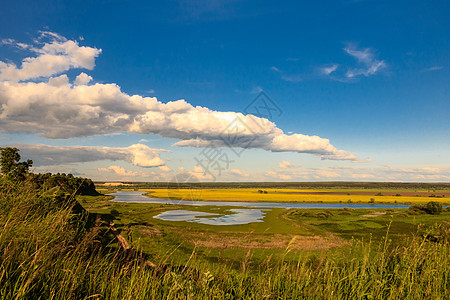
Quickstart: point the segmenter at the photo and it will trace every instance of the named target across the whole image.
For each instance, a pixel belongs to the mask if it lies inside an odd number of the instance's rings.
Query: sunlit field
[[[436,201],[445,204],[450,203],[450,199],[449,190],[439,190],[435,191],[423,190],[368,190],[346,189],[263,189],[254,188],[244,189],[190,189],[143,189],[142,191],[148,192],[148,196],[156,198],[165,198],[189,200],[251,201],[270,202],[304,202],[327,203],[362,203],[405,204],[426,203],[430,201]]]

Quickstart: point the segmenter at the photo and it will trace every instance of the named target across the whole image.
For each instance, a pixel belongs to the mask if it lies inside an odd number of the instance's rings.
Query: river
[[[335,203],[303,203],[281,202],[251,202],[229,201],[201,201],[175,200],[159,198],[151,198],[143,195],[145,192],[133,191],[121,191],[110,195],[116,197],[112,201],[118,202],[139,203],[148,203],[171,204],[198,206],[240,207],[238,208],[230,208],[226,214],[220,213],[212,213],[184,210],[170,210],[155,216],[155,218],[168,221],[184,221],[212,225],[239,225],[257,222],[262,222],[267,211],[271,208],[314,208],[333,209],[346,207],[358,209],[378,209],[401,208],[408,208],[408,205],[393,205],[371,204]]]

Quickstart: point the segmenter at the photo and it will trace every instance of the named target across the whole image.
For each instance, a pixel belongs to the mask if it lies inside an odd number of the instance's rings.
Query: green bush
[[[110,214],[114,217],[118,217],[120,214],[120,212],[115,209],[112,209],[110,212]]]
[[[426,210],[428,214],[440,214],[442,212],[443,208],[442,204],[438,202],[430,201],[432,202],[428,202],[426,206]]]
[[[411,205],[409,208],[409,213],[412,214],[439,214],[443,211],[443,207],[441,203],[433,201],[432,201],[425,204]]]
[[[338,214],[340,215],[351,215],[351,213],[347,211],[343,211]]]

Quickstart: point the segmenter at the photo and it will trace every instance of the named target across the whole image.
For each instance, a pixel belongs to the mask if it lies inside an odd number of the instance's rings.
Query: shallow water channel
[[[257,222],[263,222],[265,212],[270,210],[270,208],[321,208],[325,209],[349,207],[350,208],[368,209],[408,208],[408,205],[388,205],[366,204],[332,203],[298,203],[276,202],[249,202],[227,201],[198,201],[176,200],[157,198],[151,198],[143,195],[145,192],[133,191],[120,191],[111,195],[116,198],[110,201],[118,202],[141,203],[150,203],[171,204],[197,206],[240,207],[238,208],[230,208],[224,213],[212,213],[184,210],[172,210],[166,211],[154,217],[155,218],[168,221],[184,221],[212,225],[239,225]]]

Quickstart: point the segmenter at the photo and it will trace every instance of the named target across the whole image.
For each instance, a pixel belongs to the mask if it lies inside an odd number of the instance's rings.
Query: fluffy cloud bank
[[[40,144],[19,144],[14,146],[20,149],[20,155],[33,160],[35,166],[47,166],[65,164],[71,163],[88,162],[104,160],[119,161],[125,161],[141,167],[155,167],[162,166],[166,163],[159,156],[160,152],[168,150],[153,149],[141,144],[137,144],[124,148],[101,147],[91,146],[52,146]]]
[[[0,132],[8,133],[21,132],[34,133],[49,138],[61,139],[112,133],[123,131],[142,134],[157,134],[164,137],[180,139],[176,146],[203,147],[207,146],[227,147],[254,148],[277,152],[294,152],[315,154],[323,159],[361,161],[355,154],[335,148],[328,139],[300,134],[286,134],[272,122],[267,119],[235,112],[220,112],[199,106],[195,107],[183,100],[162,103],[155,98],[125,94],[117,84],[89,84],[93,78],[82,72],[72,83],[66,74],[59,75],[72,68],[92,69],[95,65],[95,58],[101,53],[100,49],[82,46],[56,34],[44,32],[41,38],[48,38],[48,42],[35,45],[20,44],[8,39],[8,44],[30,51],[37,56],[25,58],[20,66],[0,61]],[[38,83],[30,79],[42,79]]]

